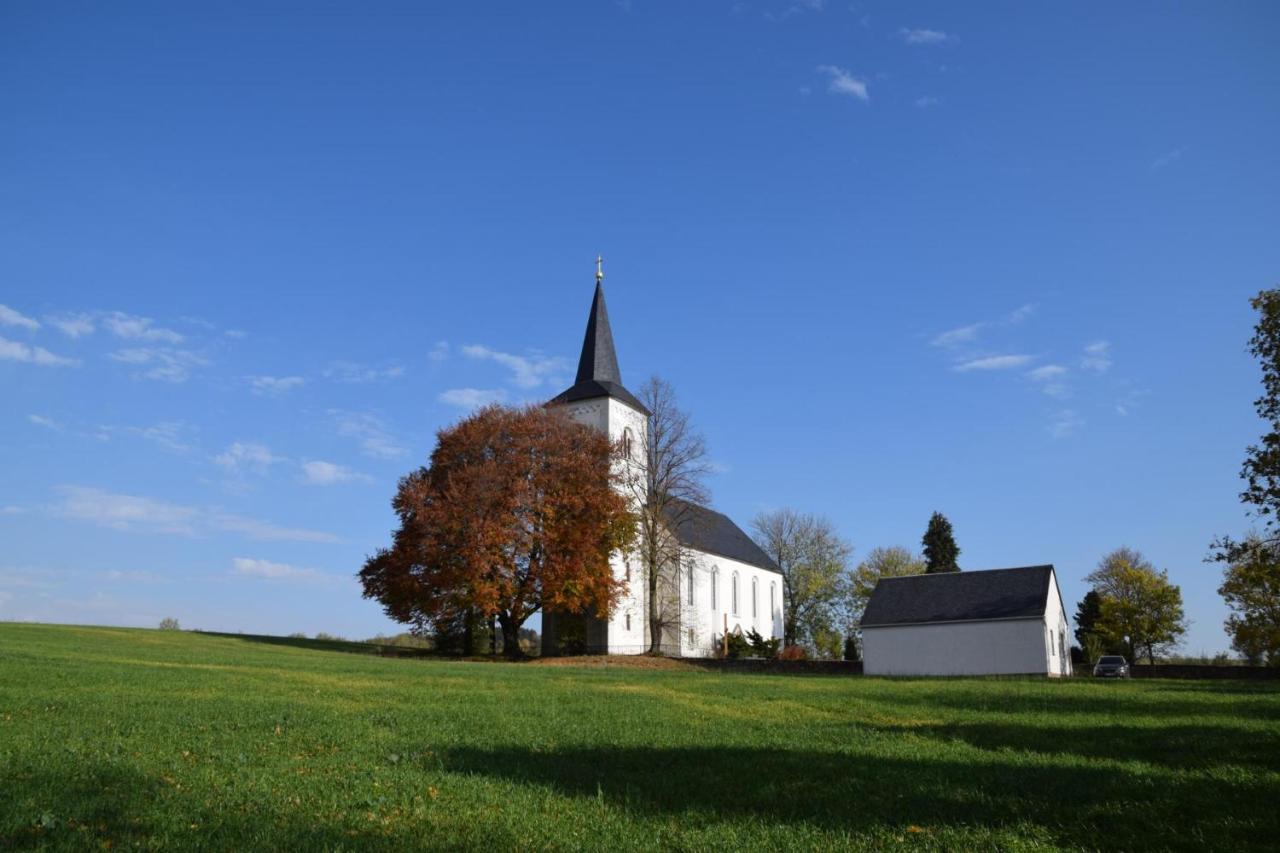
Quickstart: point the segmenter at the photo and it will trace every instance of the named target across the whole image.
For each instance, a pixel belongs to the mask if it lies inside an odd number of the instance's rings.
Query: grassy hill
[[[152,631],[0,623],[0,848],[368,849],[445,848],[965,848],[1271,849],[1280,830],[1280,693],[1273,684],[1000,680],[889,680],[390,659],[252,638]]]

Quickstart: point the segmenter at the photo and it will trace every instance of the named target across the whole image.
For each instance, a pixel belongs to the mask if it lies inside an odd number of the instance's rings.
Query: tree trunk
[[[523,656],[519,643],[519,624],[509,614],[502,613],[498,615],[498,620],[502,630],[503,646],[503,654],[509,658],[518,658]]]
[[[648,576],[646,582],[648,597],[648,607],[650,639],[648,653],[652,655],[660,654],[661,648],[660,644],[661,636],[661,617],[658,610],[657,581],[657,573],[651,566],[647,572]]]

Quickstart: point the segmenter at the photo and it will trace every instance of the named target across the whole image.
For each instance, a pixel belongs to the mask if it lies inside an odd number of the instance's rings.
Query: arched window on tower
[[[731,577],[731,610],[733,615],[738,615],[739,611],[739,578],[738,573],[734,571]]]
[[[711,572],[710,595],[710,605],[712,612],[718,608],[718,567],[713,567]]]
[[[695,604],[694,591],[694,568],[691,560],[686,567],[687,595],[687,604],[692,607]]]
[[[758,590],[758,585],[757,578],[753,577],[751,583],[751,615],[754,621],[758,616],[758,598],[757,594]]]
[[[627,427],[623,429],[622,440],[622,445],[625,459],[633,459],[633,436],[631,428]]]

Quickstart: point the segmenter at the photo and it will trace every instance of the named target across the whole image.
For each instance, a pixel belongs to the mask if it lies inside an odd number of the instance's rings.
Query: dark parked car
[[[1101,656],[1093,668],[1093,676],[1098,677],[1113,677],[1126,678],[1130,677],[1130,671],[1129,664],[1123,656]]]

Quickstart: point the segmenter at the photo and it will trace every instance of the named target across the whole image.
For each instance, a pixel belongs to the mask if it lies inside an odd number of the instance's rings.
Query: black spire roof
[[[622,385],[602,284],[598,280],[590,312],[574,385],[551,400],[552,403],[563,403],[599,397],[612,397],[626,403],[646,415],[650,414],[646,407]]]

